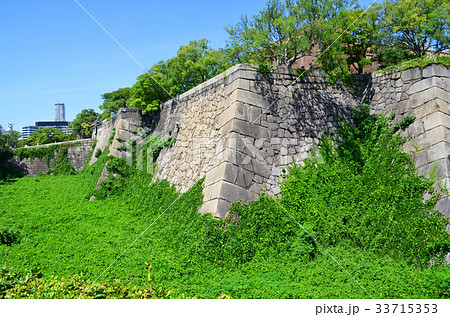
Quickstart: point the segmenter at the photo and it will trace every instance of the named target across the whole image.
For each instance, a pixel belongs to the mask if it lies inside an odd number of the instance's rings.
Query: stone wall
[[[60,145],[66,144],[71,145],[78,142],[81,143],[77,146],[69,146],[68,151],[68,157],[70,162],[76,171],[82,170],[86,162],[88,155],[92,149],[92,139],[86,139],[84,140],[80,140],[56,143],[29,147],[30,148],[42,147],[46,147],[57,144]],[[36,176],[40,173],[47,173],[47,163],[46,158],[41,158],[25,159],[18,161],[17,157],[13,157],[14,164],[19,166],[23,170],[26,175],[31,176]],[[53,169],[56,165],[56,152],[55,154],[55,158],[49,160],[49,169]]]
[[[126,158],[130,156],[130,150],[128,146],[128,151],[121,151],[122,144],[127,147],[128,139],[135,139],[138,143],[143,141],[146,134],[149,130],[148,128],[144,129],[142,128],[143,122],[143,118],[140,109],[122,108],[112,120],[104,120],[100,126],[95,129],[92,138],[93,140],[97,139],[96,145],[93,153],[95,154],[98,150],[104,151],[109,145],[108,154],[114,156],[121,158]],[[93,155],[89,161],[89,165],[94,164],[98,159]]]
[[[412,141],[415,146],[407,145],[405,151],[412,152],[415,164],[423,174],[429,173],[432,165],[437,163],[442,185],[449,184],[449,99],[449,70],[443,66],[433,65],[422,70],[418,69],[359,77],[355,89],[349,89],[338,84],[330,84],[325,76],[318,72],[310,72],[306,77],[299,77],[284,68],[265,74],[260,73],[248,65],[236,65],[223,73],[160,106],[160,112],[143,115],[137,109],[122,109],[113,121],[104,121],[102,130],[97,132],[98,142],[96,148],[105,149],[114,130],[115,134],[108,154],[120,157],[130,157],[130,151],[118,150],[131,139],[135,139],[139,146],[153,136],[174,136],[177,140],[171,147],[163,149],[158,158],[154,179],[166,179],[184,192],[204,176],[204,203],[200,211],[212,213],[216,217],[224,217],[233,201],[253,201],[261,191],[271,195],[279,193],[282,175],[290,163],[303,161],[315,147],[324,130],[333,135],[341,120],[350,120],[351,108],[363,102],[370,104],[372,113],[395,112],[395,122],[399,122],[405,115],[415,115],[417,119],[402,135],[413,137]],[[449,197],[439,200],[436,208],[445,212],[450,219]],[[96,161],[92,158],[90,164]]]
[[[411,141],[406,144],[405,151],[412,154],[414,162],[420,173],[427,175],[435,164],[439,171],[437,177],[441,179],[440,184],[450,189],[450,162],[448,158],[450,154],[450,70],[444,66],[435,64],[422,69],[416,68],[406,70],[402,72],[393,72],[385,75],[379,74],[373,76],[364,93],[364,98],[370,105],[373,113],[388,112],[396,113],[394,122],[399,122],[406,116],[415,116],[416,120],[400,135],[412,137]],[[443,211],[450,220],[450,197],[446,196],[438,201],[436,209]],[[436,188],[440,183],[435,183]]]
[[[180,187],[182,191],[191,187],[196,181],[205,176],[204,203],[200,212],[209,212],[218,217],[224,217],[232,203],[237,200],[249,201],[257,198],[257,194],[261,191],[271,194],[278,194],[283,168],[295,161],[300,162],[307,157],[308,150],[316,144],[323,130],[334,133],[334,129],[343,118],[350,118],[351,107],[358,105],[360,98],[358,92],[350,90],[340,85],[331,85],[324,76],[317,72],[313,72],[307,77],[301,79],[285,69],[280,69],[273,74],[260,74],[248,65],[237,65],[226,72],[214,78],[162,105],[160,115],[155,117],[149,124],[154,134],[163,135],[171,130],[177,141],[172,147],[164,150],[157,161],[156,178],[166,179]]]
[[[158,169],[156,177],[163,178],[185,190],[205,175],[204,202],[200,212],[211,212],[217,217],[224,217],[232,202],[238,200],[248,201],[256,198],[260,191],[273,195],[279,192],[279,185],[285,167],[294,161],[301,162],[306,158],[310,149],[314,148],[324,130],[334,135],[334,130],[341,120],[350,118],[352,107],[364,102],[370,104],[372,113],[396,113],[395,122],[399,122],[405,115],[415,115],[417,119],[402,135],[413,137],[412,144],[420,146],[420,150],[413,154],[415,164],[426,176],[434,163],[438,165],[442,185],[449,185],[449,115],[448,102],[449,96],[448,69],[439,65],[432,65],[422,70],[414,69],[386,74],[369,75],[358,79],[356,89],[352,90],[337,84],[331,85],[320,72],[312,72],[301,79],[282,67],[271,74],[260,74],[247,65],[238,65],[161,106],[160,114],[155,116],[149,125],[154,134],[163,135],[170,131],[176,135],[177,142],[170,148],[163,151],[157,161]],[[448,196],[438,202],[437,207],[450,217]],[[415,149],[411,144],[404,149],[410,152]]]

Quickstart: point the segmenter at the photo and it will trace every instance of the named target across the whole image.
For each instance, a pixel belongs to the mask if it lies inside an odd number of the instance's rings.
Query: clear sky
[[[71,121],[83,109],[92,108],[99,112],[98,106],[102,103],[101,94],[132,85],[143,71],[73,0],[31,0],[9,1],[3,0],[0,13],[0,124],[6,129],[9,122],[14,123],[14,129],[20,131],[22,126],[34,125],[35,121],[54,121],[54,103],[65,102],[67,120]],[[160,1],[132,0],[77,0],[145,67],[150,67],[157,62],[175,56],[178,48],[192,40],[209,39],[213,48],[224,47],[228,36],[225,27],[235,25],[243,14],[253,15],[265,7],[266,0],[197,0],[193,1],[171,0]],[[360,4],[367,5],[372,1],[362,0]]]

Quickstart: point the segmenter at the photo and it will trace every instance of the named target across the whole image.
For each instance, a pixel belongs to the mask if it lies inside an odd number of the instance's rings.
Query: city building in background
[[[56,103],[55,106],[55,121],[65,122],[65,107],[64,103]]]
[[[67,127],[70,122],[65,120],[65,103],[55,103],[55,121],[41,121],[35,122],[35,126],[28,126],[22,127],[22,139],[26,139],[29,137],[38,129],[49,127],[56,128],[67,134],[68,134]]]
[[[26,127],[22,127],[21,133],[22,133],[21,139],[26,139],[32,135],[38,128],[37,126],[24,126]]]

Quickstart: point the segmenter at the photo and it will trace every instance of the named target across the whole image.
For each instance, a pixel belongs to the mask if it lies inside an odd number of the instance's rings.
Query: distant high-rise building
[[[64,103],[56,103],[55,106],[55,121],[65,121],[65,107]]]

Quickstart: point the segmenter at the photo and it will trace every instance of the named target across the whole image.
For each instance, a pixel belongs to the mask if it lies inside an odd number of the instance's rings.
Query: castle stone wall
[[[409,114],[417,117],[416,121],[401,134],[413,138],[404,148],[413,155],[414,163],[421,173],[428,175],[434,163],[439,167],[440,186],[449,186],[450,121],[449,116],[449,69],[439,65],[432,65],[422,69],[410,69],[402,72],[396,71],[386,74],[374,74],[358,78],[354,90],[338,84],[330,84],[325,75],[315,71],[309,72],[307,76],[299,77],[284,68],[279,68],[270,73],[261,73],[247,65],[236,65],[223,73],[161,105],[159,112],[143,115],[136,109],[122,109],[113,121],[104,121],[102,130],[98,132],[98,142],[96,148],[105,149],[115,128],[109,154],[120,157],[130,157],[130,151],[120,151],[120,147],[134,138],[140,146],[151,136],[176,137],[176,143],[162,150],[156,162],[157,168],[153,179],[166,179],[184,192],[204,176],[204,203],[200,211],[204,213],[208,212],[219,218],[225,217],[231,204],[236,200],[247,201],[255,200],[260,192],[273,195],[280,191],[280,183],[287,166],[294,162],[301,163],[315,147],[324,130],[332,136],[341,120],[351,120],[351,108],[362,103],[369,103],[372,113],[394,113],[396,123]],[[449,198],[445,197],[435,206],[450,218]]]
[[[85,165],[88,155],[92,149],[92,140],[88,139],[80,140],[56,143],[52,144],[48,144],[30,147],[30,148],[43,147],[47,147],[55,144],[59,144],[61,145],[66,144],[70,145],[78,142],[81,143],[77,146],[71,147],[69,145],[68,152],[68,157],[70,162],[76,171],[81,171]],[[46,158],[41,158],[25,159],[18,161],[17,157],[13,157],[13,163],[18,166],[23,170],[26,175],[31,176],[38,176],[40,172],[46,174],[47,170],[47,163]],[[56,152],[55,154],[55,158],[49,160],[49,169],[54,169],[56,165]]]
[[[434,64],[421,69],[417,68],[406,70],[402,72],[394,72],[385,75],[381,74],[373,75],[370,83],[364,93],[364,97],[370,105],[373,113],[390,112],[395,114],[394,122],[399,122],[406,116],[415,116],[416,120],[400,135],[411,137],[410,141],[405,144],[405,151],[412,154],[415,165],[421,174],[428,175],[434,164],[438,171],[437,176],[440,180],[434,184],[436,188],[445,186],[450,189],[450,162],[449,158],[450,152],[450,70],[442,65]],[[443,211],[450,220],[450,196],[445,196],[437,202],[436,209]]]
[[[351,107],[357,105],[359,100],[358,93],[342,86],[329,84],[326,78],[318,72],[311,73],[308,77],[300,78],[291,73],[286,69],[280,69],[272,74],[262,74],[247,65],[238,65],[220,75],[162,105],[159,117],[155,118],[150,125],[156,135],[164,135],[170,131],[176,138],[176,143],[163,151],[157,161],[157,170],[155,177],[165,179],[185,190],[192,186],[196,181],[205,176],[204,203],[200,212],[211,212],[217,217],[224,217],[232,203],[237,200],[250,201],[256,199],[259,192],[263,191],[270,194],[279,193],[279,185],[284,168],[295,161],[300,162],[306,158],[308,150],[315,145],[324,130],[333,134],[335,128],[343,118],[350,118]]]

